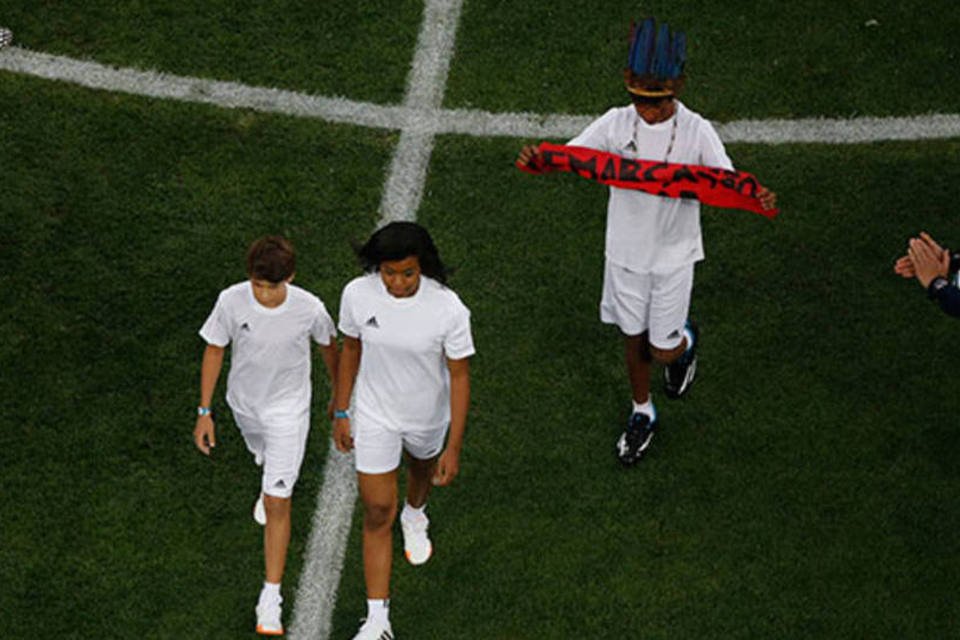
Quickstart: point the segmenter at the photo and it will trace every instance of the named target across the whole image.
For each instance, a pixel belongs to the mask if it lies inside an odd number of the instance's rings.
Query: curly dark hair
[[[366,273],[378,271],[382,262],[387,261],[402,260],[410,256],[417,256],[422,274],[444,284],[452,271],[443,264],[438,251],[428,231],[422,226],[414,222],[396,221],[388,224],[374,232],[367,242],[356,249],[361,267]]]

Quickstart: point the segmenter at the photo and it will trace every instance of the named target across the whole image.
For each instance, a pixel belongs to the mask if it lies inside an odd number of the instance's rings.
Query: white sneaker
[[[422,565],[432,556],[432,544],[428,536],[429,519],[425,514],[421,516],[405,517],[402,512],[400,519],[404,542],[405,557],[413,565]]]
[[[278,597],[277,599],[259,603],[256,607],[257,623],[256,632],[261,635],[278,636],[283,635],[284,631],[281,620],[282,608],[282,597]]]
[[[253,508],[253,518],[259,525],[264,526],[267,521],[264,504],[264,495],[261,491]]]
[[[9,29],[4,27],[0,27],[0,49],[13,43],[13,32]]]
[[[389,620],[379,621],[369,620],[365,620],[355,636],[352,640],[394,640],[395,636],[393,634]]]

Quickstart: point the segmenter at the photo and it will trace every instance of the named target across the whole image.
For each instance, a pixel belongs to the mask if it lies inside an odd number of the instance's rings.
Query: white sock
[[[633,403],[633,413],[643,413],[652,419],[655,415],[655,410],[652,401],[651,397],[648,396],[648,400],[641,404],[634,400]]]
[[[389,599],[367,599],[367,620],[374,620],[386,622],[389,618]]]
[[[281,589],[281,583],[270,583],[265,581],[259,599],[260,603],[270,602],[271,601],[282,600],[280,589]]]
[[[686,341],[686,347],[685,351],[693,347],[695,340],[693,333],[690,330],[688,325],[685,325],[683,332],[683,336],[685,337]]]
[[[401,514],[401,517],[407,520],[425,517],[426,502],[420,508],[415,508],[405,501],[404,507]]]

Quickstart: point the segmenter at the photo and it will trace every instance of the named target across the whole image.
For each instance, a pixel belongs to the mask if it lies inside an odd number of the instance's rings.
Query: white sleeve
[[[222,291],[213,309],[201,328],[199,332],[200,336],[209,344],[214,346],[223,347],[227,346],[230,342],[230,325],[224,305],[223,299],[224,297]]]
[[[349,337],[355,338],[359,338],[360,334],[360,327],[356,320],[354,307],[356,298],[355,287],[351,281],[343,290],[340,304],[339,321],[339,329],[341,333]]]
[[[601,151],[612,151],[607,141],[608,140],[607,131],[609,130],[608,121],[616,115],[615,108],[607,111],[604,115],[596,119],[574,138],[567,142],[567,146],[577,146],[589,148]]]
[[[319,305],[310,332],[313,339],[316,343],[326,346],[330,345],[336,336],[336,329],[333,322],[322,301],[319,301]]]
[[[699,164],[710,167],[714,167],[729,170],[734,170],[733,164],[726,152],[723,144],[714,128],[708,121],[703,120],[701,130],[701,152]]]
[[[451,315],[449,325],[443,341],[443,346],[446,357],[453,360],[458,360],[474,355],[475,350],[472,338],[470,320],[470,313],[466,306],[458,299]]]

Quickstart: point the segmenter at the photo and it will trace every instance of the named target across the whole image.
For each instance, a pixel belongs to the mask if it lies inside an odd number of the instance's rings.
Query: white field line
[[[421,200],[435,135],[430,126],[436,119],[429,114],[441,108],[450,62],[453,55],[456,30],[463,0],[427,0],[412,67],[409,75],[404,105],[408,110],[399,141],[391,162],[381,206],[381,223],[397,220],[414,220]]]
[[[385,106],[334,97],[314,96],[287,90],[249,86],[234,82],[219,81],[123,68],[31,51],[16,46],[0,50],[0,70],[72,83],[91,88],[158,98],[322,119],[330,122],[377,128],[406,130],[423,134],[461,134],[481,137],[494,136],[525,138],[568,138],[578,134],[596,115],[578,115],[519,113],[442,109],[427,96],[417,96],[416,106]],[[928,114],[908,117],[833,119],[823,118],[760,120],[745,120],[716,124],[721,137],[726,143],[862,143],[889,140],[915,140],[960,137],[960,114]]]
[[[438,108],[442,101],[463,0],[427,0],[404,101],[408,116],[401,128],[401,135],[391,163],[382,198],[380,226],[394,220],[414,220],[419,206],[433,145],[434,134],[423,127],[425,120],[418,112]],[[332,621],[357,493],[352,455],[340,454],[331,444],[326,464],[324,482],[318,500],[296,597],[290,636],[292,640],[327,639],[331,634]]]

